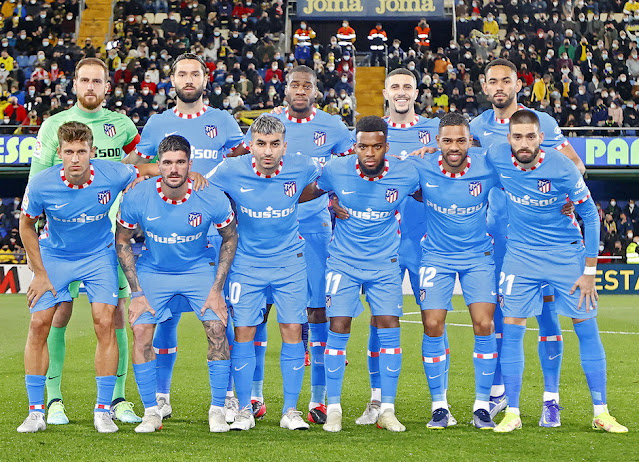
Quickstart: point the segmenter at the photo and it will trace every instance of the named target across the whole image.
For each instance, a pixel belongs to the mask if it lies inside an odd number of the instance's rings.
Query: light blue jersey
[[[470,121],[471,136],[479,142],[481,147],[486,150],[493,145],[506,143],[509,130],[510,119],[498,119],[493,109],[489,109]],[[490,206],[488,212],[488,230],[490,234],[496,237],[496,241],[503,242],[500,236],[505,236],[507,219],[506,212],[506,199],[501,190],[495,188],[489,195]],[[540,132],[544,134],[542,149],[561,149],[569,144],[562,132],[555,119],[547,113],[527,108],[520,104],[518,109],[527,109],[539,116],[540,126]]]
[[[193,162],[192,170],[201,174],[205,175],[215,168],[223,159],[226,154],[237,147],[241,142],[244,136],[236,121],[228,112],[206,106],[201,111],[194,115],[186,115],[178,112],[175,108],[150,117],[142,132],[140,142],[137,146],[138,155],[151,160],[156,157],[159,144],[167,136],[177,134],[185,137],[191,145],[191,158]]]
[[[386,158],[384,171],[377,177],[370,178],[361,173],[356,155],[343,158],[336,158],[327,163],[317,185],[325,191],[334,191],[338,198],[341,206],[347,210],[350,216],[348,220],[339,220],[336,224],[333,238],[329,246],[329,258],[334,258],[358,268],[377,268],[397,262],[400,239],[399,223],[400,215],[398,208],[401,202],[419,188],[419,176],[412,162],[404,161],[391,157]]]
[[[310,157],[296,154],[286,154],[274,174],[266,176],[258,172],[253,156],[249,155],[225,159],[218,167],[210,178],[211,183],[227,193],[236,204],[239,240],[234,265],[250,265],[260,267],[283,267],[298,263],[304,252],[304,241],[299,234],[298,221],[298,200],[304,188],[319,177],[321,166]]]
[[[139,175],[135,166],[94,159],[91,162],[91,177],[84,185],[73,185],[66,179],[63,167],[59,165],[51,167],[39,173],[30,180],[25,193],[22,206],[23,213],[31,218],[37,218],[44,211],[47,217],[47,224],[40,238],[40,246],[52,255],[71,258],[91,255],[113,244],[114,239],[109,218],[109,210],[119,193]]]
[[[411,158],[419,173],[427,227],[426,236],[421,240],[422,254],[434,254],[451,259],[469,260],[475,255],[483,257],[488,252],[492,252],[492,241],[486,230],[486,214],[489,191],[499,183],[495,170],[487,163],[485,154],[478,148],[470,148],[468,155],[468,164],[465,170],[456,174],[446,171],[441,160],[441,152],[423,158]]]
[[[269,114],[282,121],[286,129],[285,141],[287,142],[287,153],[296,153],[311,157],[322,165],[329,161],[333,155],[340,156],[351,154],[353,150],[349,131],[339,116],[333,116],[323,111],[313,108],[313,112],[308,118],[298,119],[291,116],[287,110],[279,114]],[[330,230],[330,215],[328,211],[328,197],[322,197],[299,205],[299,228],[301,233],[319,233],[323,228]],[[246,135],[244,143],[247,148],[252,137],[250,128]]]
[[[526,171],[515,164],[515,158],[511,151],[510,145],[506,143],[491,147],[487,156],[489,162],[497,170],[507,198],[508,216],[507,236],[509,245],[513,244],[529,248],[544,249],[574,244],[583,240],[580,228],[574,217],[562,215],[561,210],[567,200],[574,202],[580,215],[586,214],[584,221],[589,219],[595,209],[590,196],[590,192],[578,170],[571,160],[555,149],[542,150],[538,163]],[[597,230],[591,230],[586,242],[587,256],[597,256],[599,234]]]
[[[169,200],[161,191],[161,179],[142,182],[123,196],[118,217],[119,224],[132,230],[139,225],[144,232],[146,249],[139,258],[136,266],[159,272],[176,272],[209,266],[209,259],[204,256],[207,251],[207,232],[210,227],[223,228],[233,220],[233,213],[228,197],[215,187],[207,187],[200,191],[192,191],[190,179],[188,192],[182,201]]]

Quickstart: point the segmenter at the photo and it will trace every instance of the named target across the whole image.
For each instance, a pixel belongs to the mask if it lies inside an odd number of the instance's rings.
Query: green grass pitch
[[[278,361],[280,341],[274,315],[270,321],[265,386],[268,414],[250,432],[208,433],[207,417],[210,397],[205,356],[206,343],[203,331],[195,316],[185,315],[179,327],[179,350],[172,390],[173,416],[156,435],[136,435],[132,426],[119,423],[120,432],[101,436],[92,427],[92,409],[95,397],[93,358],[95,340],[86,297],[80,297],[67,332],[67,357],[63,378],[63,391],[70,424],[65,426],[49,426],[46,431],[35,434],[18,434],[15,430],[26,415],[27,401],[23,376],[23,352],[29,317],[24,295],[2,295],[0,299],[0,325],[3,329],[0,345],[0,460],[128,460],[137,462],[147,460],[221,460],[356,461],[451,460],[455,461],[584,460],[639,461],[639,309],[636,296],[605,296],[600,299],[599,325],[608,358],[608,401],[611,413],[631,430],[625,435],[604,434],[590,429],[592,410],[585,380],[579,362],[577,340],[567,320],[563,320],[565,345],[561,387],[562,427],[553,429],[538,428],[543,386],[536,350],[538,332],[528,331],[526,337],[526,369],[521,405],[524,428],[512,434],[501,435],[476,430],[470,426],[474,385],[472,362],[473,337],[468,314],[460,297],[455,297],[455,311],[448,315],[452,363],[450,373],[449,401],[459,425],[442,431],[427,430],[425,425],[430,413],[430,403],[421,360],[422,331],[418,309],[412,298],[406,297],[402,327],[403,365],[397,400],[397,414],[408,430],[403,434],[392,434],[372,426],[360,427],[354,424],[369,397],[368,375],[366,370],[367,314],[355,320],[348,348],[348,364],[343,392],[344,430],[338,434],[328,434],[316,425],[306,432],[293,432],[278,428],[281,402],[281,380]],[[131,369],[128,378],[128,399],[135,403],[138,413],[142,410]],[[307,368],[299,408],[305,412],[309,397],[309,372]],[[537,323],[532,319],[528,327],[535,328]]]

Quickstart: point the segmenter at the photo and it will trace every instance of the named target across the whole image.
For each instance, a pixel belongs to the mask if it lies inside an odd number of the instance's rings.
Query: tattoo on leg
[[[226,335],[226,329],[221,321],[203,321],[204,326],[208,341],[208,351],[207,358],[209,361],[220,360],[226,360],[230,359],[229,347]]]
[[[143,346],[143,354],[145,362],[148,362],[154,359],[155,355],[152,343],[148,343]]]

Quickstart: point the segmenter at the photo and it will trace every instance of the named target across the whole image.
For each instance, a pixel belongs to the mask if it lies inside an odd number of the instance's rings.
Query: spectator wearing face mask
[[[343,74],[340,76],[340,80],[336,83],[334,87],[335,91],[339,94],[343,90],[348,94],[346,95],[351,95],[353,91],[353,89],[352,85],[348,82],[348,76],[347,74]]]
[[[344,20],[341,25],[337,32],[336,37],[338,41],[338,45],[344,50],[354,51],[354,44],[356,40],[356,34],[354,29],[350,25],[348,21]]]
[[[293,43],[295,46],[295,51],[294,55],[296,60],[303,64],[311,59],[311,42],[316,36],[315,31],[304,21],[302,21],[299,28],[295,32],[293,39]]]
[[[627,217],[629,221],[632,225],[634,231],[639,231],[639,209],[636,204],[634,199],[629,199],[628,203],[624,209],[624,213]]]
[[[620,215],[622,211],[620,207],[617,204],[617,202],[615,198],[611,198],[608,205],[604,210],[605,214],[610,214],[614,220],[618,220]]]
[[[635,236],[631,233],[628,233],[629,238],[632,235],[632,239],[630,243],[626,246],[626,264],[639,264],[639,236]]]

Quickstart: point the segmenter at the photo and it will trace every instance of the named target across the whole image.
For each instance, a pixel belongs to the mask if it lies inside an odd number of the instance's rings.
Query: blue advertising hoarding
[[[599,264],[595,278],[596,288],[600,294],[630,294],[635,295],[639,294],[639,265],[603,264]]]
[[[415,21],[422,17],[431,18],[445,18],[444,0],[297,0],[297,17],[301,19],[326,20],[342,20],[342,19],[363,21],[386,20],[408,20]]]
[[[633,137],[570,137],[569,141],[583,161],[586,166],[591,168],[596,167],[600,168],[607,167],[630,167],[639,168],[639,138]],[[26,165],[30,164],[32,152],[36,143],[36,135],[0,135],[0,167]]]

